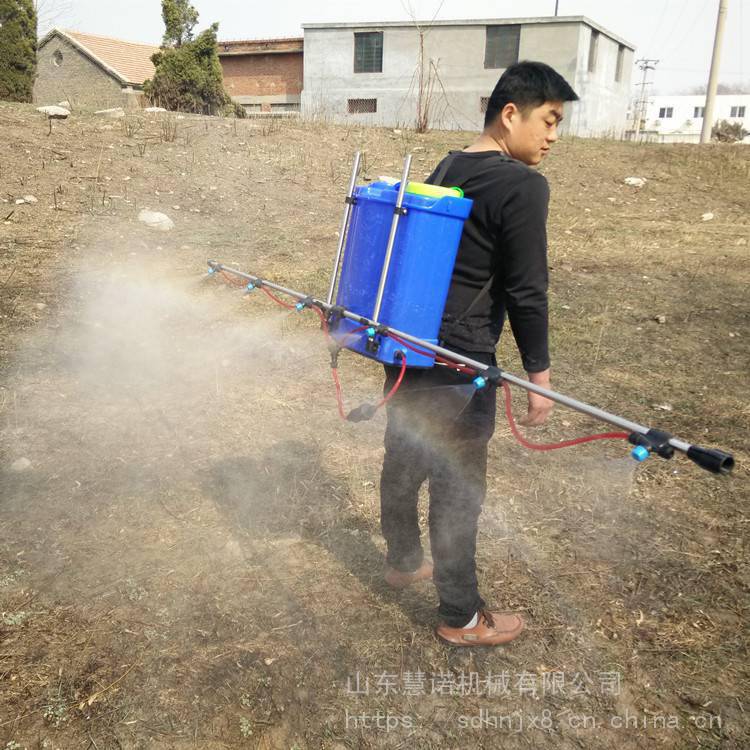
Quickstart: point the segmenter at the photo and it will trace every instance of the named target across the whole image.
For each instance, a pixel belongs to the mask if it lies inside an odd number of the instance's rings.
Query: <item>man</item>
[[[556,140],[564,102],[579,98],[564,79],[546,64],[523,61],[506,69],[489,99],[484,130],[471,146],[447,156],[427,181],[460,188],[475,202],[463,231],[439,336],[445,347],[489,365],[496,365],[495,352],[506,313],[530,382],[549,388],[546,234],[549,189],[545,178],[533,168],[541,163]],[[488,612],[478,590],[475,563],[477,524],[486,489],[487,444],[495,428],[496,391],[493,385],[478,391],[457,417],[456,397],[470,378],[449,368],[437,366],[427,370],[409,369],[397,396],[389,403],[381,486],[381,528],[387,544],[386,581],[396,589],[432,577],[440,598],[437,634],[441,640],[459,646],[494,645],[510,642],[525,626],[519,615]],[[430,481],[429,530],[434,565],[424,559],[418,522],[417,504],[419,488],[426,479]],[[520,423],[531,427],[545,422],[553,405],[549,400],[529,392],[527,416]],[[399,370],[386,366],[386,392],[390,389]]]

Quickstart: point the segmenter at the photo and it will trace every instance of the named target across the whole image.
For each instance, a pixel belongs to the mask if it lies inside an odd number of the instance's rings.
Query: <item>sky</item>
[[[411,18],[450,20],[554,15],[555,0],[524,0],[523,6],[515,0],[381,0],[376,4],[347,0],[274,0],[270,2],[254,2],[250,0],[194,0],[193,4],[200,13],[199,29],[218,21],[220,40],[302,36],[301,24],[317,22],[354,22],[403,21]],[[559,0],[559,16],[584,15],[636,46],[636,58],[645,57],[659,59],[656,70],[650,74],[654,93],[679,93],[707,83],[719,0]],[[42,7],[40,32],[53,26],[155,44],[160,42],[163,30],[160,0],[39,0]],[[750,88],[750,0],[730,0],[722,56],[720,81],[729,84],[745,83]],[[640,81],[640,70],[633,68],[633,82]]]

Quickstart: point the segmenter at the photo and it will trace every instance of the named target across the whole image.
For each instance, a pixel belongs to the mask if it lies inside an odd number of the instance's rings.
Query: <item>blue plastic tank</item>
[[[457,196],[432,197],[405,192],[403,202],[406,213],[399,222],[378,322],[432,343],[436,344],[463,226],[471,210],[472,200]],[[381,182],[355,188],[354,202],[339,283],[336,304],[366,318],[372,318],[399,186]],[[369,337],[367,331],[351,332],[361,327],[359,323],[342,318],[331,332],[342,346],[387,364],[400,364],[399,352],[406,351],[408,367],[432,367],[435,357],[412,352],[386,336]]]

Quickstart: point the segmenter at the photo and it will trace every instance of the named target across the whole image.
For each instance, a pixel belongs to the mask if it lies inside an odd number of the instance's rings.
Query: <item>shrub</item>
[[[36,34],[37,18],[33,0],[0,0],[0,99],[21,102],[32,102],[33,86],[36,67]]]
[[[726,120],[720,120],[713,126],[711,136],[712,140],[727,143],[734,143],[742,140],[750,134],[743,126],[741,122],[730,122]]]

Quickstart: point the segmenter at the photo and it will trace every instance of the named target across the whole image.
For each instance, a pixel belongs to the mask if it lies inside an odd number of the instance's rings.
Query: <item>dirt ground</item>
[[[30,107],[0,104],[0,643],[0,748],[421,748],[750,748],[748,637],[748,324],[750,152],[746,148],[642,145],[571,139],[559,142],[544,169],[551,185],[550,250],[553,384],[568,394],[699,443],[731,450],[739,464],[733,476],[714,478],[680,457],[635,465],[621,441],[541,454],[519,447],[499,417],[477,554],[481,591],[494,608],[523,610],[529,630],[508,648],[467,652],[443,646],[434,638],[436,596],[430,583],[396,594],[384,584],[377,500],[384,417],[359,425],[338,421],[324,342],[312,315],[281,312],[268,300],[204,277],[209,257],[319,295],[325,294],[353,151],[365,151],[365,177],[399,176],[403,154],[414,153],[414,178],[427,174],[447,149],[464,146],[471,134],[382,130],[285,121],[132,116],[116,121],[78,113],[52,127]],[[373,398],[382,384],[378,366],[352,355],[341,359],[347,405]],[[558,407],[549,425],[529,435],[545,442],[598,431],[602,425]],[[166,212],[176,224],[170,233],[149,229],[136,220],[143,207]],[[510,335],[498,349],[505,368],[521,372]],[[640,189],[622,183],[630,175],[648,179]]]

